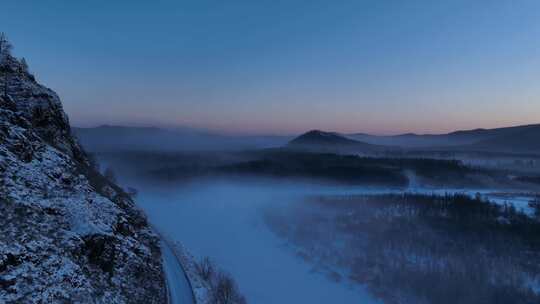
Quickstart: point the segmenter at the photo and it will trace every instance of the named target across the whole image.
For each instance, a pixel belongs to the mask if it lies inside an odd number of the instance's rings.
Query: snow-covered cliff
[[[165,303],[166,298],[158,238],[150,229],[144,216],[124,191],[96,171],[86,155],[72,135],[67,117],[55,92],[39,84],[29,72],[25,62],[6,54],[0,57],[0,303]]]

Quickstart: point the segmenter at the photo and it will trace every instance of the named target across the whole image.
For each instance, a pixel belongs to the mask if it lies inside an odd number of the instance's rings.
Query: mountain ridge
[[[259,136],[231,136],[200,132],[196,129],[168,129],[157,127],[135,127],[115,125],[106,125],[90,128],[80,128],[74,127],[73,131],[84,146],[93,151],[100,152],[121,150],[121,145],[125,144],[124,148],[130,150],[143,150],[154,149],[160,151],[200,150],[233,150],[286,147],[291,148],[300,148],[300,144],[288,144],[294,139],[311,132],[317,132],[340,137],[355,141],[347,143],[342,139],[338,141],[349,147],[349,151],[353,152],[352,146],[357,145],[357,151],[374,151],[404,149],[483,151],[493,149],[493,152],[512,152],[510,146],[515,148],[515,153],[540,153],[540,149],[530,143],[535,140],[535,135],[525,134],[537,130],[540,139],[540,124],[523,125],[490,129],[481,128],[466,130],[459,130],[443,134],[424,134],[406,133],[398,135],[379,136],[362,133],[341,134],[336,132],[327,132],[315,129],[296,136],[263,135]],[[499,139],[497,144],[492,144],[486,140],[504,136]],[[520,142],[516,138],[522,138],[526,135],[531,138],[527,141]],[[326,151],[331,152],[332,148],[326,147]],[[365,145],[362,150],[361,144]]]
[[[489,129],[459,130],[444,134],[431,134],[421,135],[410,133],[398,135],[384,136],[376,136],[363,133],[358,133],[348,134],[347,136],[353,139],[362,140],[368,143],[373,144],[400,146],[406,148],[427,148],[434,149],[471,150],[487,150],[492,149],[496,152],[540,152],[540,147],[531,144],[536,138],[540,138],[540,124],[529,124],[515,126]]]
[[[73,128],[74,135],[78,138],[82,145],[92,152],[105,152],[126,150],[159,151],[172,152],[176,151],[211,150],[240,150],[244,149],[278,147],[286,143],[292,137],[288,136],[231,136],[216,134],[189,128],[183,129],[169,129],[157,127],[138,127],[101,125],[97,127],[89,128]]]

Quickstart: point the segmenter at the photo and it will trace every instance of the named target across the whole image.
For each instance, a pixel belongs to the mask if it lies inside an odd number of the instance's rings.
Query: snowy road
[[[178,259],[172,249],[167,242],[162,240],[161,244],[163,261],[163,265],[168,287],[169,299],[169,304],[195,304],[193,292],[190,284]]]

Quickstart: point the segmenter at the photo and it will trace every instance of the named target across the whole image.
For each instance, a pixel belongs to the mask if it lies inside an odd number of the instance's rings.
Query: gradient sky
[[[445,1],[419,0],[347,0],[343,1],[247,0],[240,1],[180,0],[114,1],[2,0],[0,11],[0,31],[5,31],[15,46],[15,55],[25,57],[39,80],[59,93],[73,125],[86,126],[111,124],[173,126],[192,126],[232,133],[297,133],[316,128],[332,131],[389,134],[406,132],[435,133],[461,129],[540,123],[540,0]]]

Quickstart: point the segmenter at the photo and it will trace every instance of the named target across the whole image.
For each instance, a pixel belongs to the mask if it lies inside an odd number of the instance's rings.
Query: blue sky
[[[73,125],[85,126],[104,124],[190,126],[235,133],[290,134],[316,128],[334,131],[388,134],[407,132],[429,133],[480,127],[493,127],[540,122],[540,1],[513,1],[414,1],[381,0],[311,1],[194,1],[167,0],[149,1],[50,1],[4,0],[0,11],[1,31],[5,31],[15,45],[15,55],[26,57],[37,78],[60,94]]]

